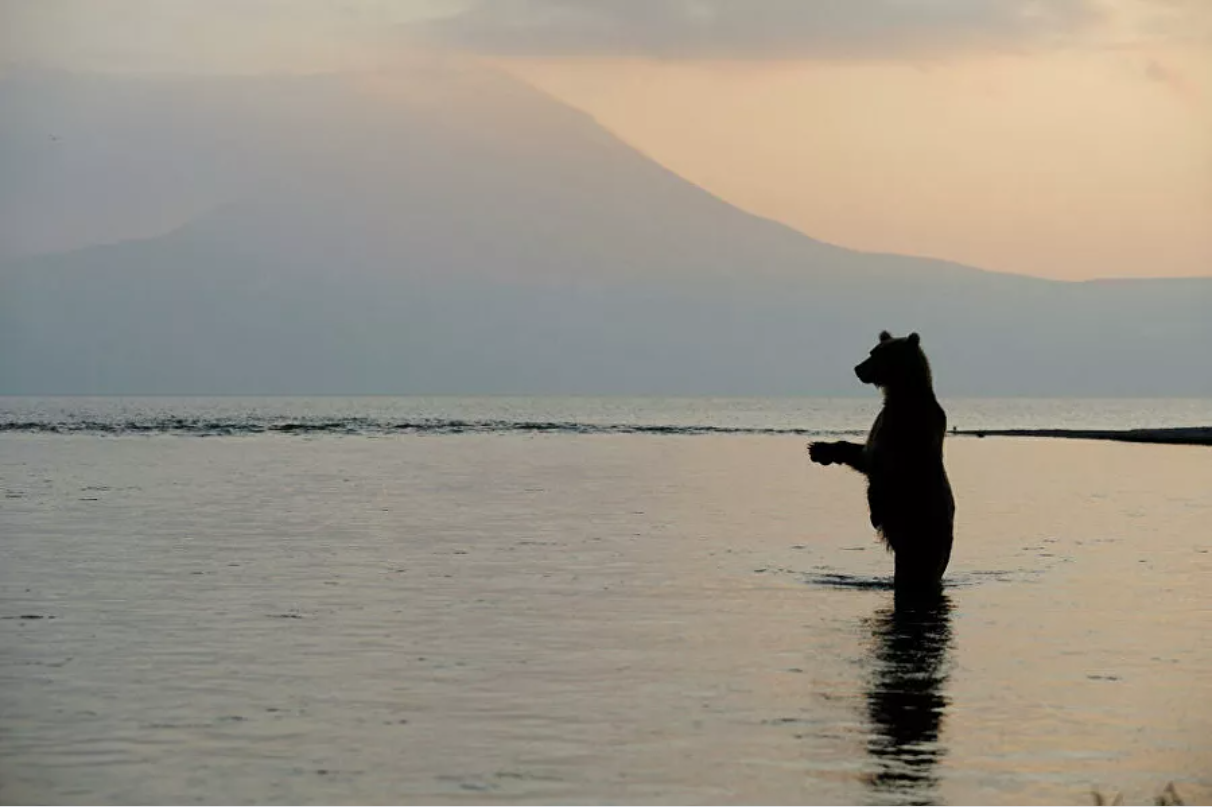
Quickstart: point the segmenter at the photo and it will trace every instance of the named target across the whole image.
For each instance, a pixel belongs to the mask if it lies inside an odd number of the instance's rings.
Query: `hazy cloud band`
[[[825,57],[878,57],[989,46],[1013,47],[1065,39],[1099,16],[1093,0],[477,0],[456,15],[425,23],[418,30],[440,42],[478,52],[510,56],[632,56],[660,58],[713,58],[742,59]]]

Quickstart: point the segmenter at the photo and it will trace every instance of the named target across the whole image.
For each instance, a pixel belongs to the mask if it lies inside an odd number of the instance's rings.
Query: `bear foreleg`
[[[844,441],[835,441],[831,442],[816,442],[809,444],[808,448],[812,461],[822,465],[841,464],[848,466],[861,473],[867,474],[867,467],[865,449],[865,445]]]

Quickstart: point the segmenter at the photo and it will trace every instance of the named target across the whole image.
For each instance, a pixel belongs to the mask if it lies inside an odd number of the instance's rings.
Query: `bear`
[[[866,475],[868,483],[867,495],[871,524],[881,535],[895,559],[894,588],[897,594],[938,592],[952,552],[955,504],[943,459],[943,442],[947,424],[945,412],[934,394],[930,365],[920,345],[919,333],[896,339],[884,330],[866,360],[854,368],[859,381],[882,389],[884,403],[864,444],[841,441],[811,443],[808,447],[812,461],[824,465],[843,464]]]

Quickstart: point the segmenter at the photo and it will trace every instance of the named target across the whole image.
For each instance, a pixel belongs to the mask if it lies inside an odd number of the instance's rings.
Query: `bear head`
[[[920,336],[915,332],[906,337],[893,337],[886,330],[879,334],[879,342],[871,351],[867,359],[855,367],[855,372],[860,381],[886,389],[905,389],[924,386],[930,389],[931,379],[928,361],[920,346]]]

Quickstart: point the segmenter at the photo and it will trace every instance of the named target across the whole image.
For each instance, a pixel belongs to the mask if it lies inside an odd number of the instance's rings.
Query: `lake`
[[[875,396],[859,400],[411,399],[0,399],[0,714],[0,801],[54,803],[1092,803],[1092,790],[1146,803],[1171,783],[1189,804],[1212,800],[1212,586],[1212,450],[1200,447],[1014,438],[949,438],[946,451],[959,512],[945,599],[929,607],[897,610],[888,584],[893,562],[869,528],[860,476],[810,464],[803,445],[815,435],[862,434],[879,408]],[[968,428],[1125,428],[1212,424],[1212,401],[983,401],[944,401],[953,427]]]

